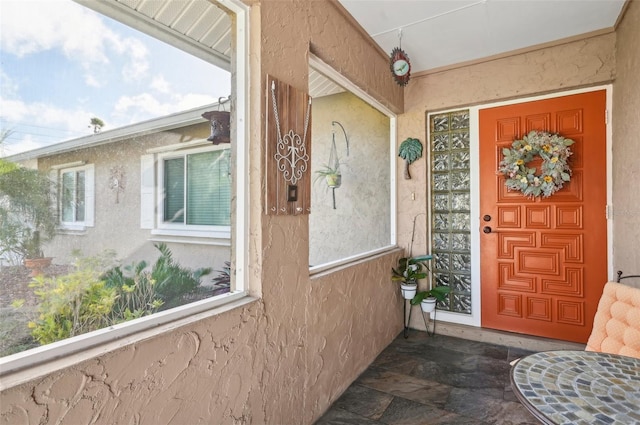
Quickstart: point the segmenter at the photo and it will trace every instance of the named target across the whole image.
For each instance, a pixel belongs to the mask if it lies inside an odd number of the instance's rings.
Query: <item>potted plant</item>
[[[447,286],[435,286],[429,290],[425,291],[418,292],[412,299],[410,303],[413,305],[417,305],[420,304],[422,311],[429,313],[433,312],[435,310],[437,301],[441,302],[445,301],[447,296],[450,292],[451,288]]]
[[[417,288],[417,281],[426,277],[428,268],[426,262],[432,259],[432,255],[422,255],[424,256],[412,257],[404,257],[399,259],[397,268],[392,268],[392,281],[399,281],[401,284],[401,289],[404,299],[413,299],[416,294]]]
[[[324,178],[329,188],[339,188],[341,184],[341,173],[339,167],[340,164],[337,162],[333,165],[335,166],[323,165],[320,170],[315,171],[316,175],[316,179],[313,181],[317,181],[319,179]]]
[[[14,254],[24,260],[25,266],[31,267],[33,276],[41,272],[42,268],[48,266],[51,262],[51,258],[45,257],[42,250],[42,244],[54,237],[57,223],[53,200],[54,186],[47,176],[37,170],[26,168],[5,160],[0,159],[0,254]]]

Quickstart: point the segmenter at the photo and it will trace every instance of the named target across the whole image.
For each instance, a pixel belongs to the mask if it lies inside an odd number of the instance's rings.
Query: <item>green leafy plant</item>
[[[231,282],[231,273],[230,275],[231,264],[229,261],[225,261],[222,270],[217,270],[217,275],[211,280],[219,285],[224,285],[229,286]]]
[[[37,170],[20,166],[0,158],[0,254],[16,254],[21,257],[30,259],[43,257],[42,244],[51,239],[55,234],[57,219],[53,198],[55,191],[55,185],[46,175]]]
[[[155,283],[155,290],[161,300],[166,303],[165,308],[171,308],[180,305],[184,297],[194,293],[200,285],[200,279],[204,276],[210,274],[212,270],[211,268],[200,268],[192,270],[180,266],[173,258],[171,250],[163,243],[153,245],[159,250],[161,254],[152,267],[151,278]]]
[[[69,274],[53,277],[37,276],[30,285],[39,299],[37,315],[28,325],[35,340],[42,344],[46,344],[110,326],[119,323],[155,313],[162,308],[168,308],[183,304],[186,298],[200,289],[200,279],[211,272],[211,268],[203,268],[192,270],[182,267],[176,263],[169,248],[164,244],[159,244],[155,246],[161,254],[149,271],[147,262],[141,261],[122,268],[115,264],[115,252],[107,251],[96,257],[82,257],[79,252],[75,252],[74,270]],[[226,263],[228,277],[230,264]],[[21,308],[17,303],[14,308]]]
[[[118,295],[111,312],[111,319],[113,323],[117,323],[152,314],[158,311],[164,303],[159,297],[156,291],[155,281],[153,280],[149,271],[145,271],[147,264],[144,260],[125,267],[125,271],[119,266],[109,269],[103,276],[107,286],[116,290]]]
[[[427,291],[422,291],[418,292],[410,302],[413,305],[417,305],[421,303],[424,299],[432,297],[433,298],[440,302],[444,302],[451,290],[451,288],[447,286],[437,286]]]
[[[422,255],[424,256],[412,257],[404,257],[399,259],[398,265],[396,268],[392,268],[392,281],[399,281],[405,283],[415,283],[419,280],[427,277],[428,266],[426,262],[432,259],[432,255]]]
[[[315,171],[316,176],[314,180],[314,183],[320,179],[324,178],[326,182],[328,187],[337,188],[341,186],[341,181],[340,162],[335,162],[334,166],[323,165],[321,169]]]
[[[106,327],[111,324],[110,315],[118,294],[114,288],[109,288],[101,278],[103,271],[100,267],[96,267],[99,262],[94,258],[77,258],[75,264],[75,270],[69,274],[48,278],[43,275],[35,277],[30,286],[35,288],[34,293],[39,297],[38,312],[38,317],[27,325],[32,329],[32,335],[40,344],[45,344]]]

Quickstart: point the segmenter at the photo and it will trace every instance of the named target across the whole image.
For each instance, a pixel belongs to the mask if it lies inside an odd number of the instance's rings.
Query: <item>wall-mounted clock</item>
[[[410,73],[411,67],[408,55],[400,48],[394,48],[390,56],[390,68],[393,76],[396,82],[401,86],[405,86],[408,82],[410,78]]]

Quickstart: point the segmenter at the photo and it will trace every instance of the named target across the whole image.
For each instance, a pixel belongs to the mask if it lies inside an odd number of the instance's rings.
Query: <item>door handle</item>
[[[482,230],[483,232],[483,233],[487,234],[492,233],[492,228],[489,226],[484,226]]]

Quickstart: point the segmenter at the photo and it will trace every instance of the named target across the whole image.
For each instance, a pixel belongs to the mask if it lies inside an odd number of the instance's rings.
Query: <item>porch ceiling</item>
[[[410,58],[413,73],[432,70],[503,54],[588,33],[611,30],[622,12],[626,0],[338,0],[382,49],[388,53],[400,44],[400,29],[402,34],[401,45]],[[117,10],[120,20],[123,12],[130,17],[128,25],[175,44],[175,35],[182,41],[179,47],[224,69],[229,69],[231,47],[231,21],[225,12],[207,0],[174,1],[142,0],[75,0],[112,18]],[[326,95],[337,87],[329,88],[318,75],[313,75],[309,85],[321,91],[311,96]],[[158,29],[154,22],[162,23],[162,28]]]
[[[427,71],[498,55],[589,33],[608,30],[614,27],[626,0],[338,0],[387,54],[400,43],[398,30],[402,30],[402,48],[410,58],[413,72]]]

